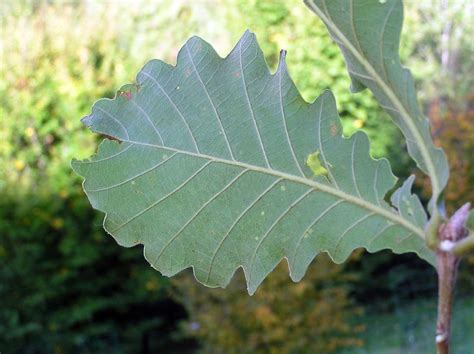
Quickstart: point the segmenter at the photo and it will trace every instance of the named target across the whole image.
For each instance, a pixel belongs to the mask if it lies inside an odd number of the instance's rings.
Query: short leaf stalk
[[[452,252],[456,244],[466,238],[467,232],[465,225],[469,212],[470,205],[468,202],[454,214],[449,221],[440,227],[439,232],[440,248],[437,253],[438,264],[437,264],[439,287],[438,296],[438,315],[436,333],[437,354],[449,354],[452,311],[454,300],[455,290],[455,286],[460,257]]]
[[[473,253],[474,251],[474,235],[472,232],[469,236],[456,243],[453,248],[452,252],[456,255],[460,256],[469,253]]]

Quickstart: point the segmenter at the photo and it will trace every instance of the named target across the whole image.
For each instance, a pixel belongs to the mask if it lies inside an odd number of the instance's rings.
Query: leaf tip
[[[197,50],[201,49],[204,43],[208,43],[205,40],[200,37],[196,35],[193,35],[187,40],[181,49],[189,48],[187,49],[193,51],[192,47],[196,47]]]
[[[351,77],[351,83],[349,87],[350,92],[354,94],[357,93],[364,91],[366,88],[366,87],[362,82],[357,79],[352,76],[354,75],[350,75]]]
[[[240,41],[244,41],[248,40],[252,41],[256,41],[256,37],[255,33],[254,33],[248,29],[246,29],[246,30],[242,36]]]
[[[326,88],[327,89],[324,89],[320,96],[317,98],[325,101],[328,100],[330,101],[331,105],[336,106],[336,100],[334,95],[332,91],[331,90]]]
[[[415,179],[415,175],[413,174],[411,174],[403,183],[403,188],[405,188],[409,191],[411,192],[412,187]]]
[[[243,36],[252,35],[254,34],[250,29],[246,29]]]
[[[82,123],[88,127],[90,127],[92,124],[93,115],[91,114],[89,115],[88,115],[84,117],[80,120]]]

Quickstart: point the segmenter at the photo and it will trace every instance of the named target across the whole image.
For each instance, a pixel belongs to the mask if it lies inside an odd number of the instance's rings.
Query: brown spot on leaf
[[[336,136],[337,132],[337,126],[334,124],[332,124],[330,130],[331,130],[331,134],[333,137]]]
[[[120,143],[121,143],[123,142],[119,139],[109,135],[105,134],[99,134],[102,136],[107,139],[119,142]]]
[[[129,100],[132,98],[132,94],[131,91],[126,91],[128,92],[120,92],[120,96],[123,97],[124,97]]]

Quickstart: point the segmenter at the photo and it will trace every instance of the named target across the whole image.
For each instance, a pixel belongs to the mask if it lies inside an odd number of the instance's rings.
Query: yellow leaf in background
[[[285,34],[281,33],[274,33],[269,38],[271,42],[277,44],[278,47],[283,49],[288,48],[288,38]]]
[[[34,134],[34,129],[31,127],[29,127],[25,129],[25,133],[27,137],[31,138]]]
[[[15,160],[14,165],[16,169],[16,170],[21,171],[25,168],[25,164],[24,161],[20,160],[16,159],[18,160]]]
[[[51,222],[51,226],[55,229],[61,229],[64,225],[64,220],[61,218],[54,218]]]
[[[153,291],[157,289],[158,288],[158,284],[156,280],[154,279],[150,279],[145,283],[145,287],[147,291]]]
[[[361,119],[357,119],[353,121],[353,126],[358,129],[362,128],[364,124],[364,121]]]
[[[271,308],[265,305],[258,306],[255,311],[257,319],[265,326],[267,327],[272,325],[273,324],[278,322],[278,319],[272,311]]]

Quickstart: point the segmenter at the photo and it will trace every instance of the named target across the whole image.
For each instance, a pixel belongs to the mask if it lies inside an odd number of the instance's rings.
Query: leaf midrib
[[[366,209],[384,217],[402,226],[418,235],[419,237],[424,238],[424,231],[406,219],[388,210],[367,201],[325,184],[310,179],[304,178],[269,168],[257,166],[234,160],[229,160],[204,154],[187,151],[159,145],[130,140],[121,140],[123,142],[140,146],[145,146],[167,150],[173,152],[208,160],[211,161],[239,167],[252,171],[274,176],[280,178],[307,186],[312,188],[335,196],[348,202]]]
[[[428,150],[424,144],[424,140],[421,135],[418,129],[414,123],[410,115],[406,110],[404,106],[390,87],[385,84],[385,83],[372,66],[351,43],[348,39],[339,29],[332,19],[329,18],[311,0],[304,0],[305,4],[318,15],[337,36],[340,41],[356,58],[364,67],[367,71],[386,94],[392,102],[400,114],[415,138],[417,146],[418,146],[422,155],[428,171],[428,174],[432,182],[433,195],[436,197],[439,196],[441,190],[434,163]],[[324,5],[326,0],[322,0]],[[354,33],[355,37],[357,38],[356,33]],[[352,0],[350,1],[352,5]]]

